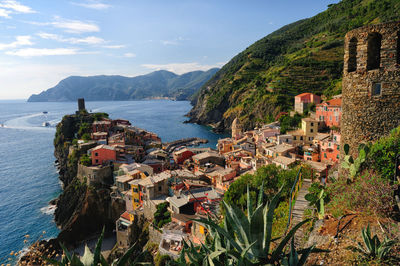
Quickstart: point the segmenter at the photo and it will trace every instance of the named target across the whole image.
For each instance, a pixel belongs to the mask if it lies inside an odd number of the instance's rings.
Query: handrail
[[[292,204],[295,197],[298,191],[301,187],[302,183],[302,176],[301,172],[302,168],[301,166],[297,174],[296,179],[293,185],[290,193],[289,202],[288,220],[286,228],[286,233],[290,225],[292,216]]]

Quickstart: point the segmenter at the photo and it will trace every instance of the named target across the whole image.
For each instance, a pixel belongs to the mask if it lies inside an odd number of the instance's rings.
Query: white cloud
[[[102,3],[102,1],[90,0],[89,0],[84,3],[71,2],[71,4],[72,4],[83,7],[91,9],[102,10],[107,9],[112,6],[111,5]]]
[[[44,39],[54,40],[56,41],[74,44],[90,44],[92,45],[101,44],[105,42],[105,40],[101,38],[93,36],[89,36],[84,38],[64,38],[63,36],[55,34],[40,32],[42,33],[37,33],[38,36]]]
[[[95,32],[99,32],[100,30],[99,26],[92,22],[86,22],[77,20],[73,20],[63,19],[59,17],[55,17],[55,21],[45,24],[49,24],[57,28],[60,28],[67,32],[72,33],[82,33]]]
[[[25,49],[21,49],[13,51],[7,51],[6,54],[9,55],[17,56],[22,57],[33,57],[44,56],[65,55],[74,55],[78,53],[78,49],[72,48],[51,48],[53,49],[45,48],[23,48]]]
[[[12,18],[8,15],[12,12],[11,11],[4,9],[0,9],[0,17],[8,18]]]
[[[132,53],[126,53],[125,52],[124,57],[131,58],[136,57],[136,54]]]
[[[164,45],[177,45],[181,44],[182,40],[183,41],[189,40],[182,37],[179,37],[171,40],[163,40],[160,42]]]
[[[102,48],[115,49],[120,49],[126,47],[125,45],[105,45],[101,47],[104,47]]]
[[[28,6],[22,4],[17,1],[13,0],[4,0],[0,1],[0,7],[3,8],[10,10],[12,11],[10,12],[21,13],[37,13],[33,9]]]
[[[181,74],[197,70],[208,70],[212,68],[219,67],[220,67],[225,63],[217,63],[213,65],[203,65],[196,62],[191,62],[193,63],[180,63],[160,64],[143,64],[142,66],[149,69],[158,70],[167,70],[173,72],[177,74]]]
[[[31,36],[17,36],[15,41],[7,44],[3,43],[0,43],[0,50],[11,49],[16,48],[20,46],[29,45],[33,45],[33,43],[31,41]]]

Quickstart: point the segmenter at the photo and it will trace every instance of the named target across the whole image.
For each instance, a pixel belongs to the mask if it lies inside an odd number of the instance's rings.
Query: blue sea
[[[16,257],[9,254],[13,252],[23,250],[33,241],[55,237],[59,231],[53,220],[54,209],[49,208],[48,202],[59,195],[61,188],[56,169],[54,165],[53,142],[56,125],[64,115],[74,113],[77,108],[77,103],[72,102],[60,103],[30,103],[19,100],[14,101],[0,101],[0,263],[15,263]],[[190,103],[185,101],[151,100],[149,101],[93,102],[86,102],[86,109],[95,112],[107,112],[112,119],[121,118],[130,120],[133,125],[157,133],[164,142],[187,137],[197,137],[209,139],[207,146],[215,148],[218,139],[224,136],[211,132],[209,128],[194,124],[183,124],[187,118],[183,116],[191,109]],[[50,127],[42,127],[43,122],[50,122]],[[29,238],[24,237],[29,234]]]

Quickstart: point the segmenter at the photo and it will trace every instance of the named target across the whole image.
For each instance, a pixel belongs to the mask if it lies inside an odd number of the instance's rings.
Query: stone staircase
[[[303,214],[305,210],[309,208],[308,202],[305,198],[305,195],[308,194],[308,189],[311,185],[312,181],[309,179],[304,179],[303,182],[302,186],[298,193],[295,204],[292,211],[292,220],[291,225],[293,226],[297,224],[302,221],[303,221]],[[303,227],[302,227],[297,230],[297,231],[295,235],[295,246],[300,249],[302,245],[304,232],[303,231]]]

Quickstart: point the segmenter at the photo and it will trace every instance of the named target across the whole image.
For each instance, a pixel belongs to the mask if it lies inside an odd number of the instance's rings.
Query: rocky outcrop
[[[114,230],[116,220],[119,216],[122,208],[119,204],[112,204],[110,196],[111,191],[109,185],[99,184],[96,186],[88,186],[77,178],[78,163],[80,156],[87,151],[81,150],[74,144],[74,139],[78,138],[82,135],[91,131],[87,125],[92,124],[94,120],[105,114],[88,114],[83,112],[78,114],[65,116],[58,125],[54,141],[55,151],[55,156],[59,162],[60,178],[64,185],[64,189],[57,201],[57,208],[55,212],[55,220],[61,231],[57,239],[68,246],[72,246],[87,238],[92,236],[102,230],[104,225],[108,231]]]

